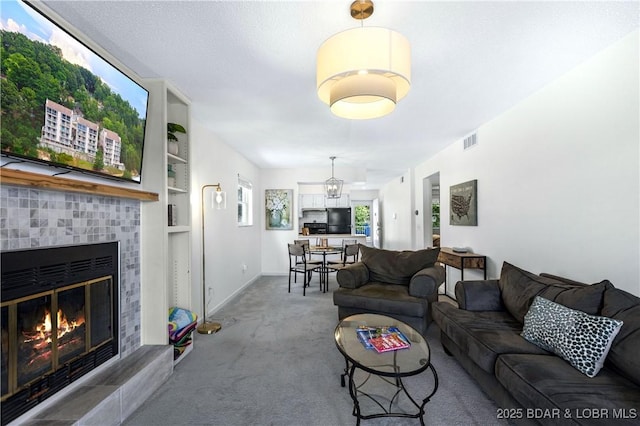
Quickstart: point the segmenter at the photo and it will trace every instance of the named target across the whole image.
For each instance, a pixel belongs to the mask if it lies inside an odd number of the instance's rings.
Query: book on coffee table
[[[360,326],[356,331],[358,338],[365,348],[375,350],[380,353],[398,349],[402,349],[410,347],[410,342],[402,332],[397,327],[393,326],[374,327],[372,326]]]

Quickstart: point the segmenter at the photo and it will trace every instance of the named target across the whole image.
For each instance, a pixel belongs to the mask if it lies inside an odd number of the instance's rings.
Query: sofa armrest
[[[414,274],[409,283],[409,294],[414,297],[427,298],[436,292],[439,285],[444,282],[445,276],[445,271],[443,267],[439,265],[435,265],[424,269],[423,269]]]
[[[469,311],[504,311],[505,307],[502,301],[501,292],[498,284],[498,280],[471,280],[469,281],[460,281],[456,283],[455,290],[456,299],[460,308]]]
[[[360,287],[368,282],[369,282],[369,271],[365,264],[361,262],[352,264],[338,270],[336,276],[337,281],[340,287],[345,288],[354,289]]]

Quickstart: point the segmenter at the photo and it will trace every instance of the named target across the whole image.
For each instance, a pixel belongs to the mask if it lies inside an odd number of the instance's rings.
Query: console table
[[[445,265],[453,267],[461,271],[461,280],[464,280],[464,273],[465,269],[481,269],[484,273],[484,279],[487,280],[486,260],[486,256],[481,254],[465,252],[455,252],[452,248],[446,247],[441,247],[440,250],[437,261]],[[445,274],[445,295],[447,295],[447,279]]]

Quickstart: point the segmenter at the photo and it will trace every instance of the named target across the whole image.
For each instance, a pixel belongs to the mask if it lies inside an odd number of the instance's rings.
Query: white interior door
[[[423,179],[423,209],[424,213],[423,218],[424,247],[434,246],[433,241],[434,235],[440,235],[440,225],[435,223],[433,217],[433,205],[437,204],[439,207],[440,201],[439,172]]]
[[[371,223],[373,224],[372,235],[373,246],[377,248],[381,248],[382,230],[381,223],[381,219],[379,213],[379,199],[375,198],[372,202],[371,217]]]

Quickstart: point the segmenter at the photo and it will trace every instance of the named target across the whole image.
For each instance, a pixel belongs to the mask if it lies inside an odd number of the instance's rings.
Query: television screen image
[[[21,1],[3,0],[0,10],[0,49],[1,69],[0,100],[2,124],[0,136],[2,155],[13,159],[28,160],[126,181],[140,182],[148,98],[149,94],[147,90],[32,6]]]

